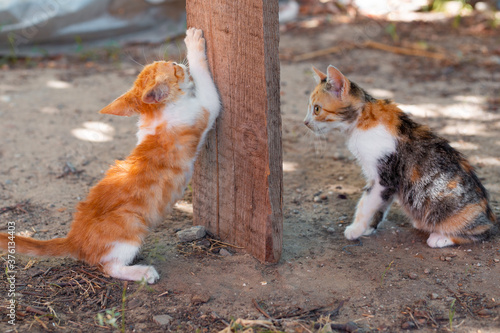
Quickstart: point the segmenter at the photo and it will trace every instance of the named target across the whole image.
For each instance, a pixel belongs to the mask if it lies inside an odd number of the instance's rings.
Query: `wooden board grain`
[[[193,181],[194,224],[202,225],[225,241],[243,247],[262,262],[277,262],[281,256],[283,215],[282,210],[282,159],[278,45],[279,41],[278,0],[187,0],[187,17],[188,27],[202,28],[207,44],[207,53],[211,70],[217,85],[223,105],[223,110],[214,130],[209,134],[205,150],[201,153],[195,166]]]

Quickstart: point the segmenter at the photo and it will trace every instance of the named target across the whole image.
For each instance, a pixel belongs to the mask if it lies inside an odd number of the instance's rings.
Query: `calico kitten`
[[[207,133],[213,125],[220,110],[220,103],[217,91],[209,71],[205,51],[205,41],[200,30],[190,28],[185,39],[189,70],[183,65],[172,62],[159,61],[145,67],[136,80],[132,88],[99,112],[122,116],[139,115],[138,144],[127,159],[118,162],[109,169],[104,179],[91,189],[86,200],[78,204],[71,228],[66,238],[58,238],[46,241],[18,236],[14,238],[16,253],[40,256],[70,256],[99,267],[106,273],[115,278],[138,281],[143,279],[152,284],[160,277],[154,267],[139,265],[128,266],[136,255],[148,230],[160,222],[164,214],[182,194],[193,173],[194,161]],[[7,250],[8,234],[2,233],[0,237],[0,247]]]
[[[348,79],[333,66],[328,66],[327,75],[314,68],[317,85],[310,97],[307,116],[304,121],[306,126],[317,133],[326,133],[336,128],[345,133],[349,150],[353,153],[361,167],[367,182],[367,186],[358,204],[353,223],[345,229],[345,238],[352,240],[371,234],[385,217],[393,199],[397,199],[404,210],[411,219],[414,227],[431,234],[426,243],[431,247],[442,247],[484,240],[493,234],[496,224],[496,218],[489,206],[487,192],[476,175],[473,168],[461,153],[452,148],[446,140],[434,134],[426,127],[418,124],[389,100],[379,100],[374,98],[356,84]]]

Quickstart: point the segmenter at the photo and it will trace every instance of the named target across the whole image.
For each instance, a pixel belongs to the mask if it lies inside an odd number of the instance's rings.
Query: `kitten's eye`
[[[315,105],[314,108],[314,114],[317,115],[320,113],[320,107],[317,105]]]

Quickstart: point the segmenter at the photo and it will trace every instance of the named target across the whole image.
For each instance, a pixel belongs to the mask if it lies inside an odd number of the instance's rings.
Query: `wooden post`
[[[259,260],[265,262],[277,262],[281,256],[283,215],[282,210],[282,192],[283,188],[280,103],[279,96],[280,90],[278,45],[279,41],[278,0],[187,0],[187,17],[188,27],[202,28],[207,44],[207,53],[211,71],[220,93],[223,109],[214,131],[209,134],[205,150],[201,152],[195,167],[193,179],[193,193],[194,224],[206,226],[208,230],[223,240],[244,248]]]

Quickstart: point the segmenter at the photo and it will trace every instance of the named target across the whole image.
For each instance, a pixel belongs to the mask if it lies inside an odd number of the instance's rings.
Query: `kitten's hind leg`
[[[344,233],[345,237],[350,240],[354,240],[364,235],[369,235],[373,233],[379,224],[385,217],[393,199],[393,192],[383,187],[379,184],[374,184],[374,185],[366,189],[358,203],[354,220],[352,224],[347,227]]]
[[[125,242],[115,242],[111,244],[111,250],[106,255],[101,258],[101,264],[104,272],[115,278],[134,281],[140,281],[144,280],[150,284],[155,282],[159,277],[159,275],[153,266],[138,265],[128,266],[133,260],[140,248],[140,244],[129,243]]]
[[[430,247],[437,248],[454,245],[467,244],[480,241],[485,240],[492,236],[495,232],[496,217],[491,212],[489,209],[484,213],[480,214],[474,221],[469,223],[467,227],[452,235],[445,235],[435,232],[430,235],[427,241],[427,243]]]
[[[439,233],[431,233],[427,241],[428,246],[432,248],[440,248],[449,246],[454,245],[454,244],[453,240],[449,237],[445,235],[443,235]]]
[[[124,280],[137,281],[146,281],[149,285],[155,282],[159,279],[159,275],[156,270],[153,266],[137,265],[127,266],[117,262],[108,262],[107,264],[103,265],[104,271],[112,277]]]

